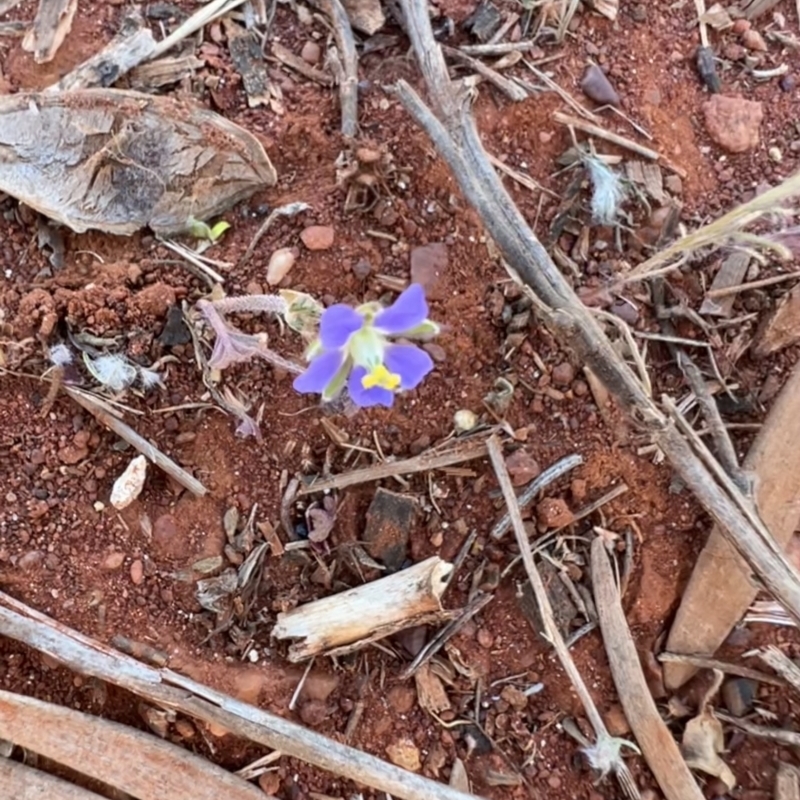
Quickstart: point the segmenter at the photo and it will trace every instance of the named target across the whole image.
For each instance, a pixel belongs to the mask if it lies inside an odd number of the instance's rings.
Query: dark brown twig
[[[777,549],[764,526],[742,511],[747,503],[740,490],[729,481],[723,483],[677,429],[675,419],[669,419],[647,394],[627,364],[620,358],[589,312],[573,292],[521,215],[489,162],[469,108],[468,97],[453,90],[441,52],[433,37],[424,0],[401,0],[408,31],[436,111],[435,116],[407,82],[400,80],[395,90],[406,109],[427,133],[451,170],[468,202],[476,209],[486,229],[499,248],[512,275],[525,286],[541,318],[585,364],[589,366],[636,423],[644,427],[707,512],[718,522],[726,537],[776,598],[800,621],[800,577]]]
[[[338,48],[341,53],[341,61],[338,57],[338,53],[334,54],[331,63],[339,85],[339,91],[341,111],[341,132],[346,139],[352,139],[358,134],[358,60],[353,32],[348,16],[340,0],[324,0],[322,5],[331,19]]]

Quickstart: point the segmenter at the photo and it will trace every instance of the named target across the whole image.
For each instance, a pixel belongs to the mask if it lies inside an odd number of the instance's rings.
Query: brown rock
[[[73,465],[78,463],[88,456],[88,448],[84,447],[77,447],[74,445],[69,445],[58,450],[58,457],[61,462],[68,465]]]
[[[442,295],[441,279],[448,267],[448,254],[447,247],[444,243],[439,242],[413,248],[410,255],[410,276],[412,282],[421,284],[425,290],[426,296],[435,299],[441,299]]]
[[[165,283],[157,282],[137,292],[131,300],[132,304],[142,313],[153,317],[160,318],[166,315],[168,308],[175,305],[176,301],[175,289]]]
[[[388,703],[396,714],[408,714],[415,706],[417,697],[415,688],[410,685],[395,685],[387,693],[386,698]]]
[[[620,97],[611,84],[602,69],[596,65],[592,64],[586,70],[581,82],[581,89],[588,97],[601,105],[609,105],[620,106]]]
[[[523,710],[527,708],[528,702],[528,697],[520,690],[510,685],[503,686],[500,696],[511,706],[517,710]]]
[[[170,514],[164,514],[156,519],[153,524],[152,541],[154,552],[161,557],[175,557],[181,555],[183,551],[183,545],[177,523],[176,519]]]
[[[319,43],[312,41],[307,41],[303,46],[300,54],[302,59],[308,63],[313,65],[319,63],[321,56],[321,49]]]
[[[559,498],[546,498],[537,505],[537,518],[540,524],[548,528],[560,528],[573,522],[574,516],[563,499]]]
[[[123,563],[125,557],[124,553],[118,552],[113,552],[105,558],[102,564],[102,569],[109,571],[113,571],[119,569]]]
[[[506,466],[514,486],[521,486],[526,484],[538,476],[541,471],[540,464],[524,449],[519,449],[509,455],[505,460]]]
[[[318,670],[312,670],[307,677],[301,692],[301,698],[314,699],[312,700],[326,701],[329,696],[339,686],[339,678],[335,675]]]
[[[746,55],[746,49],[741,45],[734,42],[726,44],[723,50],[723,55],[727,60],[736,61],[743,60]]]
[[[410,739],[401,739],[389,745],[386,749],[387,754],[392,763],[404,769],[414,772],[418,772],[421,768],[420,754],[418,749]]]
[[[277,771],[268,771],[261,774],[258,779],[259,788],[268,796],[275,796],[278,791],[279,791],[281,783],[281,777]]]
[[[750,101],[738,96],[732,97],[716,94],[703,104],[703,111],[706,129],[713,140],[721,147],[731,153],[742,153],[754,148],[760,143],[759,128],[764,115],[761,102]]]
[[[325,703],[315,700],[311,700],[302,704],[299,711],[300,717],[304,724],[313,728],[320,726],[329,715],[329,708]]]
[[[140,585],[144,579],[144,569],[142,559],[135,559],[131,565],[130,574],[131,579],[134,585]]]
[[[494,643],[494,638],[491,632],[486,628],[482,627],[477,630],[476,637],[479,645],[486,650],[490,650]]]
[[[630,731],[630,726],[623,710],[620,705],[615,704],[608,709],[604,715],[604,719],[609,732],[612,736],[619,737],[627,735]]]
[[[568,362],[563,362],[555,367],[552,372],[552,380],[554,384],[561,386],[568,386],[573,380],[575,376],[575,368]]]
[[[307,227],[301,234],[301,239],[304,245],[311,251],[327,250],[332,247],[334,240],[334,229],[330,226],[324,226],[317,225]]]
[[[766,43],[761,34],[757,31],[751,28],[743,33],[741,37],[742,42],[748,50],[756,52],[766,52],[768,48]]]
[[[44,561],[45,557],[45,553],[43,551],[35,550],[28,552],[21,557],[17,563],[18,568],[23,571],[27,571],[35,567]]]
[[[414,499],[379,487],[367,511],[366,526],[363,537],[367,551],[373,558],[381,562],[392,572],[398,571],[406,559],[409,536],[415,522],[419,506]]]

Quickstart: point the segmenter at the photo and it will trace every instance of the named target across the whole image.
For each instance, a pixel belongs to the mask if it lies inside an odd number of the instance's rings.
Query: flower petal
[[[384,356],[384,363],[389,372],[400,376],[401,380],[400,388],[405,391],[415,388],[434,367],[433,361],[428,353],[413,345],[392,345],[386,348]]]
[[[339,350],[330,350],[322,353],[311,361],[307,369],[293,381],[293,388],[300,393],[322,393],[326,387],[336,376],[344,360],[344,354]]]
[[[412,329],[424,322],[428,315],[428,306],[426,301],[423,287],[419,284],[412,284],[404,291],[400,295],[392,305],[379,313],[374,320],[374,327],[385,333],[392,334],[399,334]]]
[[[362,328],[365,320],[352,308],[344,304],[339,304],[328,307],[321,315],[319,334],[323,347],[327,350],[340,349],[345,345],[351,335]]]
[[[391,407],[394,400],[394,393],[387,389],[377,386],[368,389],[363,387],[362,380],[366,374],[366,370],[362,367],[358,366],[352,370],[348,383],[348,389],[351,399],[357,406],[364,407],[369,407],[379,405],[387,407]]]

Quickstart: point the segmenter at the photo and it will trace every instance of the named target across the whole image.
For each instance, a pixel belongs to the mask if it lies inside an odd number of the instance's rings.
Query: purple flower
[[[295,379],[293,388],[302,393],[319,393],[325,401],[335,398],[346,386],[354,404],[363,407],[379,405],[390,407],[397,392],[414,389],[433,368],[433,362],[425,351],[413,345],[391,343],[393,337],[425,339],[440,332],[439,326],[428,319],[428,307],[421,284],[412,284],[386,309],[379,303],[369,303],[356,308],[341,304],[333,305],[324,311],[320,320],[319,336],[306,353],[310,362],[306,371]]]

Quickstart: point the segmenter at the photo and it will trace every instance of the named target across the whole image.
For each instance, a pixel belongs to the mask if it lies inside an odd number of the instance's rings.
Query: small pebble
[[[753,29],[749,29],[743,33],[741,38],[742,42],[747,49],[756,52],[766,52],[768,48],[765,41],[759,32]]]
[[[125,556],[124,553],[119,552],[115,552],[108,555],[103,561],[102,566],[103,570],[112,571],[118,569],[124,561]]]
[[[744,716],[752,707],[757,692],[758,684],[753,680],[745,678],[733,678],[726,681],[723,685],[721,691],[721,697],[727,709],[733,716],[740,717]]]
[[[552,376],[553,383],[559,386],[567,386],[572,382],[575,376],[575,368],[568,362],[562,362],[553,369]]]
[[[601,105],[609,105],[620,106],[620,97],[609,81],[602,69],[596,65],[592,64],[587,69],[581,82],[581,89],[588,97]]]
[[[779,86],[782,91],[788,93],[793,91],[796,85],[796,80],[793,75],[787,74],[782,76],[779,82]]]
[[[334,229],[330,226],[324,226],[316,225],[307,227],[301,234],[301,239],[304,245],[310,250],[314,251],[331,249],[334,241]]]
[[[297,256],[295,249],[287,247],[278,249],[271,255],[267,269],[266,279],[269,286],[274,286],[280,283],[294,264]]]
[[[321,57],[321,49],[319,44],[313,41],[307,41],[304,45],[301,51],[301,58],[307,63],[313,65],[317,64]]]
[[[144,569],[142,559],[135,559],[131,565],[130,574],[131,579],[134,585],[140,585],[144,579]]]

